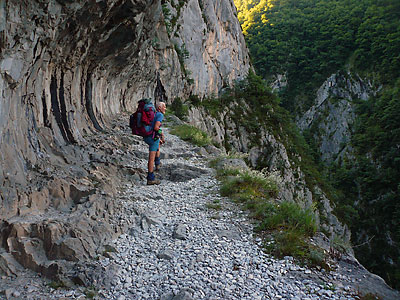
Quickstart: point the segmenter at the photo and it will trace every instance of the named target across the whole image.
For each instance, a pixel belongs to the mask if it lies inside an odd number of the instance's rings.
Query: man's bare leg
[[[154,169],[154,163],[156,155],[157,152],[160,152],[158,151],[150,151],[149,154],[148,167],[148,171],[149,173],[153,173]]]
[[[161,184],[160,183],[160,181],[155,179],[155,176],[153,172],[154,170],[154,161],[156,156],[156,152],[158,151],[150,151],[149,153],[148,168],[147,185]]]

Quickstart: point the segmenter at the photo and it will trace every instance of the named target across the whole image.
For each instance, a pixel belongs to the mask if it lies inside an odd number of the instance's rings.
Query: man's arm
[[[154,127],[154,131],[158,131],[160,129],[161,123],[160,121],[156,121]]]
[[[155,133],[156,132],[160,129],[161,123],[162,122],[156,121],[154,128]],[[164,135],[162,131],[160,136],[159,134],[161,144],[163,144],[165,141]]]

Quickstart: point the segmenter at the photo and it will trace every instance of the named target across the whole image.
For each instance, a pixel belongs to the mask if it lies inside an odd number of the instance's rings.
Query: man
[[[154,169],[154,164],[156,167],[156,171],[158,171],[161,165],[160,158],[160,144],[163,144],[165,142],[164,135],[161,129],[160,130],[166,109],[166,104],[163,102],[159,102],[157,106],[157,111],[155,116],[152,122],[149,126],[152,128],[154,133],[150,136],[144,137],[144,140],[149,146],[148,173],[147,178],[147,185],[152,185],[161,184],[160,180],[155,180]]]

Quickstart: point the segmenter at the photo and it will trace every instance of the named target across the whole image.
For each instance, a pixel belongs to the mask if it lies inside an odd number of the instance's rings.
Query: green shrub
[[[221,195],[229,197],[234,201],[243,204],[244,208],[250,211],[252,217],[262,221],[267,216],[267,212],[275,208],[270,199],[277,196],[278,190],[278,184],[276,178],[258,171],[250,170],[244,170],[237,168],[226,168],[221,170],[217,170],[217,176],[222,182],[220,189]]]
[[[310,266],[320,266],[329,269],[325,261],[325,255],[323,251],[307,242],[307,238],[314,235],[317,229],[317,226],[314,213],[311,209],[302,209],[298,204],[291,202],[284,202],[280,204],[276,204],[271,208],[265,211],[264,217],[257,229],[258,231],[269,232],[272,237],[274,242],[268,244],[267,249],[268,252],[278,257],[291,256],[295,257],[298,261],[306,264]]]
[[[178,136],[182,139],[200,147],[208,145],[210,145],[212,141],[210,137],[204,132],[197,128],[193,126],[184,124],[185,125],[180,125],[172,127],[170,133]]]
[[[170,35],[172,31],[171,20],[171,12],[167,5],[167,4],[164,3],[162,6],[162,10],[164,17],[166,27],[168,34],[169,35]]]
[[[283,258],[285,256],[291,256],[295,258],[298,262],[305,264],[311,267],[319,266],[325,269],[329,270],[330,268],[326,261],[326,256],[323,250],[312,245],[307,241],[302,233],[295,229],[291,229],[289,230],[284,230],[277,232],[276,231],[272,233],[269,241],[265,244],[265,248],[268,253],[275,256],[279,258]]]
[[[224,103],[221,102],[221,99],[217,98],[215,95],[211,95],[205,98],[200,102],[200,106],[204,108],[207,112],[210,115],[215,118],[218,118],[219,114],[223,111],[225,107]]]
[[[171,105],[169,107],[176,116],[182,120],[186,120],[187,118],[189,109],[187,105],[183,103],[181,99],[178,97],[176,98],[175,98]]]
[[[185,78],[189,76],[191,74],[187,73],[190,72],[186,69],[184,61],[190,57],[190,53],[186,48],[186,46],[184,42],[180,47],[178,44],[174,44],[174,48],[177,54],[179,62],[180,62],[181,70],[185,77]]]
[[[223,169],[217,170],[217,178],[225,178],[229,176],[238,176],[240,174],[241,170],[237,168],[225,168],[227,169]],[[214,162],[209,163],[212,165],[213,163]]]
[[[298,258],[302,258],[306,256],[307,250],[308,245],[307,244],[302,237],[297,231],[293,230],[289,230],[287,231],[277,232],[272,234],[272,238],[269,243],[265,247],[268,253],[280,258],[287,256],[292,256]]]

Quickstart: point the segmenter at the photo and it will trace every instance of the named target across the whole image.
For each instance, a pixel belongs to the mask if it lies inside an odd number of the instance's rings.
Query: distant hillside
[[[350,149],[346,156],[334,162],[321,163],[321,168],[330,178],[333,185],[337,188],[336,197],[338,215],[351,226],[355,251],[360,261],[372,271],[382,276],[393,286],[400,288],[400,145],[400,1],[392,0],[371,1],[324,0],[235,0],[239,17],[251,55],[252,61],[257,73],[272,83],[279,79],[278,91],[283,105],[299,119],[308,109],[315,109],[316,92],[332,74],[355,74],[361,85],[367,81],[376,92],[361,101],[349,86],[347,91],[348,97],[338,94],[326,96],[334,101],[346,104],[355,116],[343,146]],[[319,161],[320,146],[318,142],[320,136],[327,133],[305,130],[306,138],[315,151],[315,161]]]
[[[252,58],[254,66],[259,74],[266,78],[279,74],[286,74],[288,85],[286,90],[281,95],[287,108],[293,111],[296,107],[306,109],[312,104],[308,96],[304,99],[306,103],[295,103],[300,94],[310,96],[322,83],[329,76],[349,63],[352,69],[370,73],[376,75],[382,83],[391,82],[400,75],[400,61],[399,57],[400,49],[400,2],[393,0],[383,0],[379,1],[365,0],[357,1],[335,0],[234,0],[238,10],[238,14]]]

